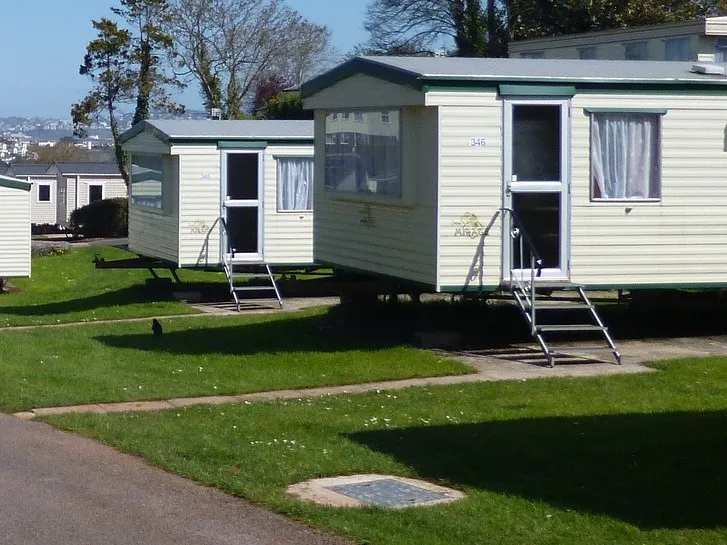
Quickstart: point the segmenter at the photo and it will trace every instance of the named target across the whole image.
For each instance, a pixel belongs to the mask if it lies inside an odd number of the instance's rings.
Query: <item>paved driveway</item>
[[[318,533],[246,502],[166,473],[150,466],[141,460],[86,439],[55,430],[45,424],[22,421],[10,416],[0,415],[0,543],[31,545],[195,545],[234,544],[239,545],[288,544],[332,545],[346,543]]]

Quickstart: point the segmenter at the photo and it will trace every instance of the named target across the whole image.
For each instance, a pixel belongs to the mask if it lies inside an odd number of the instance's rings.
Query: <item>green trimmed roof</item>
[[[302,97],[308,97],[354,74],[364,74],[424,91],[429,87],[462,85],[473,86],[492,86],[502,84],[566,85],[610,87],[673,86],[675,85],[716,88],[727,92],[727,76],[702,74],[690,71],[695,63],[688,62],[592,60],[435,57],[377,57],[370,56],[354,58],[302,85]]]
[[[32,184],[27,182],[22,181],[11,177],[0,175],[0,187],[4,187],[13,189],[17,189],[26,191],[30,191]]]

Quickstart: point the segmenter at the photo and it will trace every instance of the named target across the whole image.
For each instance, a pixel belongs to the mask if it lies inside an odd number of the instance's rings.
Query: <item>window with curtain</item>
[[[359,121],[353,122],[349,120],[349,112],[344,112],[337,119],[334,112],[326,115],[325,178],[325,188],[356,193],[367,193],[398,198],[402,196],[401,181],[401,143],[400,124],[401,112],[397,110],[383,111],[364,111],[358,110],[353,117]]]
[[[591,118],[591,199],[637,200],[642,199],[661,199],[661,172],[660,115],[648,113],[592,113]]]
[[[277,157],[277,211],[310,211],[313,207],[313,188],[314,162],[312,157]]]

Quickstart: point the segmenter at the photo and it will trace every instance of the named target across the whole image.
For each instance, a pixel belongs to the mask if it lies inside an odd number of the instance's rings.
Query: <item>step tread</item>
[[[607,331],[607,327],[590,324],[555,324],[553,325],[540,325],[536,327],[537,331],[546,332],[571,331]]]
[[[236,286],[231,289],[236,292],[247,291],[274,290],[275,290],[275,287],[271,286]]]

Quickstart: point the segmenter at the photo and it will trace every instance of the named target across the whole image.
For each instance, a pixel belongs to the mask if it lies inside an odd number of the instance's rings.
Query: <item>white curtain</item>
[[[313,204],[313,181],[314,163],[312,158],[278,158],[277,163],[277,209],[281,211],[294,210],[312,210]]]
[[[658,122],[656,116],[644,114],[593,114],[592,118],[591,137],[591,153],[593,188],[593,198],[616,199],[659,198],[659,193],[657,145],[658,147]]]

